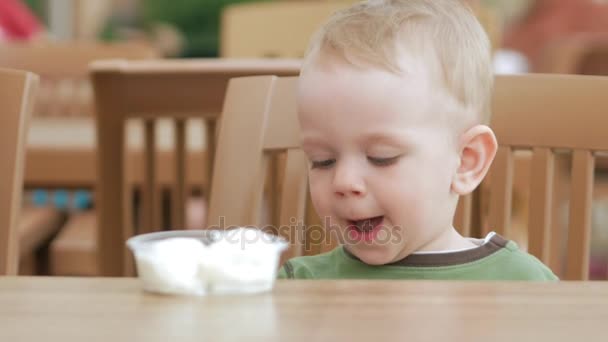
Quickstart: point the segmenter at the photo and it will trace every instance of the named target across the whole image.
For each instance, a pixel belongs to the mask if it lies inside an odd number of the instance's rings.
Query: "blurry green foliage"
[[[149,26],[156,22],[161,22],[170,24],[174,26],[183,34],[186,41],[186,47],[183,53],[183,57],[214,57],[218,55],[219,45],[219,29],[222,9],[227,5],[237,3],[268,1],[270,0],[153,0],[142,0],[142,21],[144,26]]]
[[[32,11],[37,17],[41,22],[44,21],[45,15],[45,9],[44,11],[45,2],[42,0],[25,0],[24,3],[27,4]]]

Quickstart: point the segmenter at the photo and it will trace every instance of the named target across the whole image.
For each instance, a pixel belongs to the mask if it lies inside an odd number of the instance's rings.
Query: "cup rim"
[[[254,230],[257,228],[245,227],[236,227],[238,228],[224,230],[216,229],[177,230],[161,231],[141,234],[133,236],[127,239],[126,242],[127,247],[133,252],[154,241],[158,241],[173,237],[192,238],[198,239],[206,245],[211,244],[219,239],[226,232],[238,229],[249,229]],[[284,238],[280,236],[267,233],[258,229],[259,233],[267,235],[272,239],[271,244],[280,246],[279,251],[282,251],[286,249],[288,245],[288,241]]]

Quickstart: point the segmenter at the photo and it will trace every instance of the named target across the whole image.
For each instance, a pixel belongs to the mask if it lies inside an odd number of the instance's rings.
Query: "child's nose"
[[[335,171],[333,181],[334,192],[338,197],[355,196],[363,196],[366,191],[364,181],[360,171],[357,166],[350,163],[337,163]]]

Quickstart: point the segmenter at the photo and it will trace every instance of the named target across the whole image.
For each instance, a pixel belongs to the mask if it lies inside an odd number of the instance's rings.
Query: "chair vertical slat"
[[[133,178],[130,174],[128,167],[128,161],[124,161],[125,168],[123,172],[125,176],[122,188],[123,196],[122,194],[123,219],[122,223],[123,231],[123,238],[125,241],[136,234],[136,231],[133,220],[135,209],[133,205],[133,195],[136,189]],[[135,269],[134,260],[131,254],[127,254],[124,261],[124,268],[123,275],[130,276],[135,276]],[[125,153],[125,158],[128,158],[128,153]]]
[[[141,200],[142,208],[141,224],[137,233],[145,233],[159,230],[159,221],[157,218],[158,213],[157,208],[158,196],[158,190],[156,184],[156,168],[155,127],[155,122],[152,120],[144,120],[144,135],[145,139],[144,150],[144,177]]]
[[[453,225],[461,235],[466,236],[470,236],[471,232],[471,225],[472,203],[472,194],[468,194],[459,198],[454,219]]]
[[[97,124],[97,167],[98,183],[96,187],[97,229],[97,241],[99,252],[99,268],[102,276],[125,276],[125,261],[129,259],[130,254],[124,246],[125,238],[127,234],[123,225],[125,214],[121,196],[123,194],[125,177],[124,168],[124,147],[125,135],[123,123],[124,112],[122,98],[124,92],[121,86],[115,86],[120,76],[116,75],[92,75],[93,80],[96,84],[95,93]],[[123,253],[116,252],[119,247],[123,247]]]
[[[554,171],[554,152],[549,148],[533,148],[532,166],[530,184],[530,197],[528,227],[528,251],[539,259],[545,264],[549,264],[550,254],[551,226],[552,210],[552,202],[553,196],[552,192]]]
[[[485,227],[482,231],[485,236],[490,229],[500,234],[507,235],[509,230],[511,216],[513,180],[513,156],[511,148],[507,146],[500,146],[497,152],[493,167],[490,183],[490,192],[489,215],[488,219],[489,227]]]
[[[276,153],[271,156],[267,178],[268,183],[266,186],[268,193],[269,215],[270,221],[274,224],[280,221],[280,203],[281,201],[279,196],[282,190],[282,185],[284,173],[286,166],[286,159],[287,155],[282,153]]]
[[[559,278],[563,278],[565,271],[565,255],[567,239],[567,222],[565,222],[565,211],[569,197],[570,186],[571,158],[571,154],[561,153],[556,153],[554,165],[553,190],[552,221],[549,262],[549,266]]]
[[[567,249],[566,276],[566,280],[587,280],[589,275],[589,263],[591,224],[592,194],[594,170],[594,158],[592,152],[588,150],[574,150],[573,153],[569,224],[569,229]]]
[[[185,209],[184,205],[186,197],[186,189],[185,185],[186,171],[186,161],[185,130],[186,122],[182,119],[175,119],[175,147],[174,170],[175,168],[174,179],[175,185],[172,194],[172,211],[171,215],[172,221],[172,229],[184,229]]]
[[[122,210],[123,214],[122,227],[123,240],[125,241],[132,236],[136,235],[137,227],[141,225],[141,210],[136,210],[141,208],[141,191],[139,194],[140,207],[136,208],[137,201],[135,199],[136,190],[141,190],[142,185],[138,183],[142,180],[141,172],[136,172],[141,170],[141,160],[135,157],[135,152],[126,149],[123,154],[123,171],[122,198]],[[128,276],[135,276],[135,268],[133,256],[127,253],[123,262],[123,275]],[[125,138],[128,133],[128,122],[122,126]],[[137,223],[134,219],[135,213],[139,213]]]
[[[125,182],[123,186],[122,194],[123,208],[122,212],[124,213],[122,223],[124,237],[123,238],[125,241],[135,234],[135,228],[133,224],[133,215],[134,211],[132,197],[133,192],[134,188],[130,182]],[[128,276],[135,276],[135,263],[133,259],[130,254],[127,254],[125,259],[123,261],[123,275]]]
[[[306,205],[307,185],[307,158],[302,150],[289,149],[287,153],[285,165],[284,180],[282,183],[282,188],[280,209],[279,234],[288,240],[290,244],[290,249],[283,254],[284,259],[302,255],[304,244],[304,218]]]
[[[479,186],[470,194],[471,198],[471,209],[470,224],[469,226],[470,230],[468,236],[475,237],[480,237],[483,235],[481,233],[483,225],[483,212],[487,208],[481,204],[485,200],[486,193],[484,193],[483,183]]]
[[[25,156],[26,134],[30,116],[33,107],[38,79],[34,74],[23,72],[0,70],[0,103],[2,110],[0,117],[0,154],[2,158],[3,165],[0,169],[0,275],[17,275],[19,262],[19,239],[18,220],[21,207]]]
[[[207,191],[207,197],[210,198],[212,180],[216,149],[216,141],[217,129],[218,123],[214,120],[208,120],[204,123],[206,123],[207,130],[206,139],[206,157],[205,164],[207,168],[206,178],[206,182],[204,182],[209,188]]]

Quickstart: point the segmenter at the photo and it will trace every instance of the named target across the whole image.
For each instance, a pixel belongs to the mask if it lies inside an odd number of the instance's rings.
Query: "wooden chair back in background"
[[[79,41],[68,42],[4,43],[0,45],[0,66],[28,70],[40,75],[40,85],[26,143],[26,165],[23,184],[27,188],[58,189],[83,189],[92,190],[96,181],[95,163],[96,153],[95,149],[93,104],[92,89],[88,74],[89,64],[95,60],[112,58],[131,59],[144,59],[156,57],[157,53],[149,46],[142,43],[104,43]],[[87,258],[80,253],[71,253],[64,258],[62,253],[64,245],[80,247],[87,244],[86,215],[77,213],[71,216],[57,237],[51,242],[49,259],[50,273],[60,275],[87,275],[92,273],[65,272],[66,259],[71,263],[82,264]],[[45,207],[25,207],[22,214],[22,230],[26,231],[31,246],[47,240],[56,234],[66,220],[66,215],[50,206]]]
[[[608,143],[604,130],[608,108],[608,78],[588,76],[531,74],[512,76],[497,76],[494,93],[491,125],[498,139],[499,149],[488,179],[489,199],[482,197],[480,201],[487,201],[488,207],[487,224],[483,224],[482,235],[492,230],[510,237],[513,172],[513,152],[517,150],[532,150],[532,157],[530,175],[530,197],[528,215],[528,251],[549,266],[559,276],[568,280],[583,280],[588,279],[591,225],[591,211],[595,153],[608,151]],[[565,233],[561,231],[559,222],[553,222],[553,196],[555,161],[556,153],[563,151],[572,152],[571,182],[568,227]]]
[[[25,180],[26,186],[79,187],[90,187],[95,183],[94,162],[94,148],[89,142],[87,132],[94,132],[93,100],[91,86],[88,76],[88,67],[91,62],[98,59],[118,58],[125,59],[144,59],[156,57],[156,52],[150,47],[141,43],[103,43],[83,42],[72,42],[7,43],[0,45],[0,67],[19,69],[30,71],[40,75],[40,85],[36,101],[28,147]]]
[[[529,251],[551,267],[558,275],[562,275],[560,261],[565,263],[563,277],[567,279],[586,279],[588,270],[590,219],[594,153],[608,150],[608,145],[603,137],[603,113],[608,107],[603,96],[608,90],[608,78],[537,75],[498,76],[493,97],[493,116],[491,124],[497,135],[500,147],[488,180],[489,198],[481,197],[489,209],[488,217],[479,219],[482,224],[481,234],[486,234],[490,229],[509,237],[513,176],[513,153],[517,150],[532,150],[532,161],[528,237]],[[233,80],[226,98],[220,135],[209,209],[210,225],[222,227],[250,225],[259,226],[264,176],[271,152],[288,150],[284,179],[289,185],[282,190],[280,221],[272,223],[274,227],[296,227],[280,233],[291,233],[292,248],[288,256],[300,255],[307,242],[301,219],[306,206],[303,199],[306,195],[305,160],[301,154],[298,158],[297,124],[295,112],[295,78],[256,77]],[[572,183],[566,257],[559,245],[567,238],[551,222],[554,153],[565,149],[573,152]],[[304,244],[298,238],[304,234]]]
[[[97,215],[98,227],[97,231],[100,272],[104,275],[127,275],[133,273],[130,254],[124,247],[125,239],[135,234],[163,229],[160,213],[159,175],[155,166],[159,160],[154,152],[155,140],[155,122],[160,118],[171,118],[174,122],[174,156],[165,168],[170,170],[172,179],[170,227],[183,227],[184,201],[189,186],[198,179],[205,187],[209,184],[215,149],[215,123],[220,115],[228,82],[232,77],[269,74],[291,76],[299,74],[300,60],[219,60],[175,60],[130,62],[110,61],[96,63],[92,68],[92,74],[98,118],[97,134],[99,150],[98,168]],[[123,124],[130,118],[141,118],[145,123],[145,147],[143,153],[143,179],[139,220],[137,227],[133,227],[132,207],[129,194],[130,190],[125,188],[126,178],[123,146],[124,140]],[[189,165],[191,161],[185,148],[185,119],[198,118],[208,123],[206,137],[206,160],[199,160],[201,165]],[[184,175],[191,170],[197,169],[195,177]],[[119,247],[124,253],[116,252]]]
[[[38,80],[37,76],[28,72],[0,69],[0,104],[2,111],[0,118],[0,153],[4,164],[0,169],[0,275],[16,275],[18,270],[19,248],[19,240],[18,221],[21,205],[21,197],[23,185],[23,169],[25,158],[25,143],[28,122],[33,108]]]

